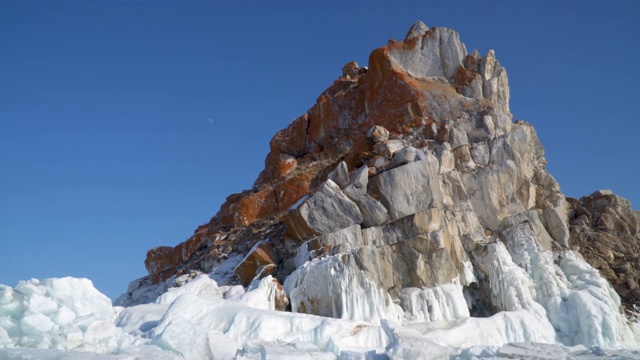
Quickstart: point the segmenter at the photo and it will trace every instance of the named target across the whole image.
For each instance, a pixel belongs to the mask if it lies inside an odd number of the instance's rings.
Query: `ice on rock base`
[[[289,296],[293,312],[310,313],[342,319],[361,320],[373,322],[382,319],[389,319],[400,322],[403,316],[402,309],[397,305],[393,303],[388,293],[382,289],[354,264],[345,264],[344,261],[352,261],[350,257],[346,257],[341,254],[322,258],[318,258],[308,262],[296,270],[286,279],[284,287]]]
[[[469,310],[463,294],[463,288],[458,279],[456,279],[450,284],[446,284],[431,288],[424,289],[414,288],[406,288],[401,290],[399,297],[401,302],[401,306],[404,311],[404,319],[405,323],[425,322],[435,322],[450,321],[470,317]]]
[[[218,348],[209,341],[212,334],[218,340],[223,333],[227,343],[236,344],[239,351],[256,339],[271,343],[293,343],[297,342],[311,344],[321,351],[330,351],[336,354],[346,350],[364,352],[374,349],[383,351],[388,342],[387,334],[379,327],[360,322],[341,320],[301,314],[296,314],[251,308],[241,303],[186,294],[175,300],[169,308],[158,325],[151,333],[154,343],[165,349],[173,351],[186,357],[201,358],[212,357],[210,350]]]
[[[543,248],[537,240],[534,230],[529,222],[523,222],[505,230],[506,246],[500,241],[487,246],[491,265],[486,268],[489,273],[493,304],[501,310],[509,312],[524,310],[535,316],[538,326],[544,326],[549,333],[555,334],[555,340],[570,346],[580,344],[590,347],[595,346],[620,347],[638,346],[634,336],[620,311],[620,301],[618,296],[600,274],[577,255],[569,250],[558,252],[556,261],[552,252]]]

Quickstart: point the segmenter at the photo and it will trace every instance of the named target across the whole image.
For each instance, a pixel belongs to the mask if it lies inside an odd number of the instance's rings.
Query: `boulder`
[[[391,159],[395,153],[402,149],[405,146],[401,140],[388,140],[384,141],[377,142],[374,146],[374,152],[377,154],[382,156],[387,159]]]
[[[359,66],[356,61],[351,61],[343,66],[342,69],[342,75],[351,79],[354,79],[358,77],[359,73]]]
[[[389,216],[391,221],[434,207],[443,207],[443,198],[440,189],[438,175],[438,161],[433,155],[428,154],[427,159],[407,164],[384,172],[369,179],[369,192],[387,208]]]
[[[349,182],[349,173],[348,168],[345,162],[341,161],[331,173],[329,173],[328,178],[334,182],[342,188],[346,186]]]
[[[389,136],[389,131],[385,128],[381,126],[376,125],[369,129],[367,136],[375,142],[383,142],[388,140]]]
[[[237,266],[234,271],[234,272],[244,286],[249,285],[255,278],[260,279],[266,276],[275,274],[277,268],[276,264],[277,260],[275,252],[272,246],[264,242],[259,242],[253,247],[245,257]]]
[[[564,206],[545,210],[542,213],[541,219],[547,231],[558,244],[565,248],[569,247],[570,232],[568,226],[568,222]]]
[[[352,174],[351,173],[349,184],[353,186],[356,189],[360,191],[366,192],[367,186],[368,185],[369,171],[368,166],[364,165],[359,168]]]
[[[307,240],[320,235],[328,234],[353,225],[362,223],[363,218],[358,206],[344,194],[338,185],[331,180],[327,180],[316,192],[305,199],[297,206],[293,206],[283,219],[286,225],[288,234],[294,239],[300,241]]]
[[[349,198],[357,204],[363,217],[362,225],[364,228],[385,224],[389,219],[386,208],[378,201],[367,193],[357,189],[354,185],[349,185],[342,190]]]
[[[407,164],[414,161],[418,160],[418,150],[415,148],[410,146],[406,146],[395,153],[392,158],[387,168],[391,169],[398,166]],[[422,154],[426,159],[426,154],[425,156],[423,152]]]

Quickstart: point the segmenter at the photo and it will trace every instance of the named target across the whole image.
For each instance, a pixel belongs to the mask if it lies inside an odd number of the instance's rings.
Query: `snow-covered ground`
[[[126,307],[112,306],[110,300],[95,289],[88,279],[65,278],[22,281],[14,288],[0,285],[0,359],[272,359],[421,359],[440,358],[463,359],[502,358],[563,359],[640,358],[640,351],[636,350],[640,326],[608,313],[619,311],[612,295],[601,291],[609,285],[597,283],[578,257],[567,255],[561,264],[563,269],[555,269],[543,290],[537,289],[529,279],[549,271],[544,266],[554,266],[542,254],[538,257],[511,257],[502,243],[497,243],[490,256],[496,272],[492,280],[497,304],[504,310],[488,318],[472,318],[466,309],[461,285],[455,282],[439,288],[405,291],[402,296],[405,307],[410,309],[401,321],[396,307],[386,321],[384,314],[378,314],[375,321],[340,319],[274,310],[283,289],[269,276],[246,287],[219,285],[210,275],[199,275],[179,287],[169,288],[152,302]],[[527,247],[527,238],[523,235],[514,246]],[[600,339],[606,347],[584,347]],[[513,262],[526,261],[529,274]],[[360,296],[365,304],[367,294],[353,294],[353,300]],[[212,274],[220,279],[220,270]],[[327,258],[313,261],[332,261]]]

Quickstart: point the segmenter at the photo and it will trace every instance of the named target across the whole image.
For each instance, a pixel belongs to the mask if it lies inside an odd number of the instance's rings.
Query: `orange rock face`
[[[252,250],[235,269],[235,273],[244,286],[248,285],[257,276],[260,278],[274,274],[276,269],[277,269],[275,253],[271,245],[264,243],[260,243],[252,249]]]
[[[164,246],[154,248],[148,251],[145,261],[145,266],[155,282],[162,281],[167,279],[174,274],[176,269],[189,258],[202,243],[205,239],[203,231],[193,236],[188,240],[177,245],[176,248]]]
[[[231,211],[234,217],[234,226],[238,228],[243,227],[247,227],[255,221],[278,213],[278,208],[275,195],[274,188],[270,186],[266,186],[258,191],[245,196],[236,202],[231,207]]]
[[[280,207],[283,211],[287,210],[306,194],[310,191],[311,184],[317,173],[304,173],[279,184],[276,187],[277,200]]]

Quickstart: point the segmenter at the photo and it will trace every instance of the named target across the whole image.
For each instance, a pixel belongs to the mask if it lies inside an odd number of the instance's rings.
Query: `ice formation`
[[[493,264],[491,279],[495,306],[503,310],[488,318],[470,317],[462,286],[458,281],[428,289],[405,289],[400,296],[404,310],[375,296],[375,290],[368,280],[341,268],[336,256],[310,260],[288,286],[295,302],[295,286],[310,286],[321,278],[348,282],[353,296],[337,293],[334,306],[339,306],[342,319],[273,310],[278,288],[269,276],[244,288],[237,286],[220,286],[208,275],[196,276],[181,286],[170,289],[150,303],[126,307],[111,307],[110,300],[93,288],[90,280],[69,278],[24,281],[14,287],[0,286],[0,359],[79,359],[101,354],[101,359],[130,359],[137,358],[170,359],[299,358],[318,359],[385,358],[422,359],[450,357],[461,359],[519,356],[550,359],[560,356],[586,359],[596,355],[640,357],[640,351],[609,349],[636,346],[637,337],[627,325],[620,313],[616,295],[595,270],[569,250],[554,262],[549,252],[539,251],[533,236],[519,226],[505,246],[501,241],[491,244],[486,258]],[[543,274],[550,277],[538,286],[532,279]],[[348,319],[366,315],[371,316],[368,321]],[[327,311],[335,315],[339,308],[327,307]],[[317,291],[332,291],[317,285]],[[595,343],[603,346],[589,349]]]
[[[392,302],[391,298],[361,271],[344,263],[339,255],[321,258],[308,261],[286,279],[284,287],[289,296],[293,312],[313,313],[334,318],[375,321],[381,319],[388,319],[400,321],[402,317],[402,311],[400,307]]]

